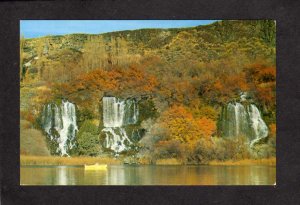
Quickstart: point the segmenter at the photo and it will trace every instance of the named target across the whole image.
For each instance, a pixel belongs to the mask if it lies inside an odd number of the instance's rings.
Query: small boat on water
[[[84,165],[85,170],[107,170],[107,164],[97,164],[99,163],[92,165]]]

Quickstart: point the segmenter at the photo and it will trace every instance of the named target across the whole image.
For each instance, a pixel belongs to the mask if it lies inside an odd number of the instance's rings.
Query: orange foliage
[[[96,91],[111,92],[120,93],[124,91],[130,92],[136,94],[146,94],[154,91],[155,87],[159,84],[155,76],[148,74],[141,69],[136,66],[132,65],[127,69],[122,69],[118,67],[112,69],[108,71],[106,70],[98,69],[81,75],[69,83],[62,83],[56,85],[56,89],[59,93],[63,93],[63,95],[67,95],[77,91],[84,90]]]
[[[272,124],[271,123],[269,127],[270,129],[270,135],[272,136],[276,136],[276,125],[277,124],[273,123]]]
[[[246,68],[247,78],[256,84],[276,81],[276,67],[271,66],[267,66],[263,63],[258,63],[250,65]]]
[[[169,118],[180,118],[184,119],[188,118],[186,119],[191,119],[193,118],[192,114],[185,109],[186,108],[180,105],[173,105],[170,109],[163,113],[163,119],[165,120]]]
[[[189,147],[194,147],[199,139],[203,137],[208,138],[212,135],[216,128],[215,122],[213,120],[206,118],[195,119],[191,113],[183,106],[174,105],[163,113],[160,120],[162,125],[167,131],[167,140],[178,140],[183,143],[186,143]]]
[[[265,67],[264,69],[260,70],[259,74],[259,78],[258,78],[260,82],[272,82],[276,80],[276,68],[274,67]]]
[[[257,87],[256,89],[257,93],[257,97],[259,100],[261,102],[266,105],[268,105],[272,103],[272,104],[275,103],[275,96],[273,92],[272,93],[272,88],[268,87]]]
[[[217,80],[214,85],[214,89],[220,91],[221,91],[225,88],[224,87],[220,80]]]
[[[275,95],[276,75],[276,67],[270,66],[265,65],[267,64],[261,63],[256,63],[258,64],[253,64],[247,67],[245,71],[246,71],[246,75],[248,80],[252,85],[256,94],[257,99],[264,105],[273,106],[275,105]]]
[[[237,74],[233,73],[235,74],[226,75],[222,76],[216,80],[215,81],[209,93],[206,94],[206,98],[207,97],[211,100],[215,100],[222,103],[226,102],[230,99],[232,99],[235,95],[241,91],[246,91],[249,89],[249,85],[247,84],[245,76],[243,73]]]
[[[216,125],[215,121],[212,120],[208,118],[204,117],[199,119],[198,118],[197,122],[200,128],[201,128],[200,131],[202,132],[202,136],[206,137],[207,138],[211,136],[212,136],[212,135],[216,130]]]
[[[20,118],[25,120],[31,123],[32,125],[35,121],[35,117],[31,112],[27,111],[20,111]]]

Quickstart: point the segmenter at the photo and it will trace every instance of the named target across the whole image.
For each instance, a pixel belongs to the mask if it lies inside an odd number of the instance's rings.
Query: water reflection
[[[85,171],[83,167],[77,166],[25,166],[21,167],[21,184],[24,185],[273,185],[276,180],[276,167],[272,166],[156,166],[146,165],[140,166],[118,165],[112,165],[106,170],[95,170]]]
[[[107,184],[107,170],[83,170],[84,176],[83,178],[79,178],[80,182],[80,184],[85,185],[98,185]]]
[[[60,167],[56,169],[57,174],[56,172],[57,177],[56,180],[57,178],[57,183],[55,184],[62,185],[67,185],[67,169],[64,167]]]

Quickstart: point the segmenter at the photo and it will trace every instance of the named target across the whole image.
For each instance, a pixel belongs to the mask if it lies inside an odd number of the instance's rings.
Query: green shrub
[[[79,155],[96,156],[98,155],[100,151],[100,147],[99,136],[88,132],[83,132],[78,138],[77,142],[78,142],[77,150]]]
[[[143,100],[139,101],[138,105],[139,107],[139,120],[137,124],[139,124],[143,121],[150,118],[155,119],[158,117],[158,113],[156,108],[155,107],[154,102],[150,99],[146,99],[148,100]]]
[[[81,126],[86,120],[90,120],[94,118],[95,117],[93,111],[91,111],[91,110],[87,108],[83,108],[82,110],[78,109],[77,108],[77,113],[78,125]]]
[[[84,122],[80,128],[77,137],[77,154],[80,155],[94,156],[98,155],[101,149],[100,142],[99,138],[98,127],[91,122],[93,121],[88,120],[86,121],[84,121]]]

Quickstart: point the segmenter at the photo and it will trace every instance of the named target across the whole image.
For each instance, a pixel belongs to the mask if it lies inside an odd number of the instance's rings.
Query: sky
[[[110,32],[115,31],[128,30],[132,30],[144,28],[170,28],[191,27],[201,25],[206,25],[214,22],[217,20],[20,20],[20,34],[27,38],[32,38],[44,36],[49,35],[62,35],[75,33],[79,33],[96,34]]]

